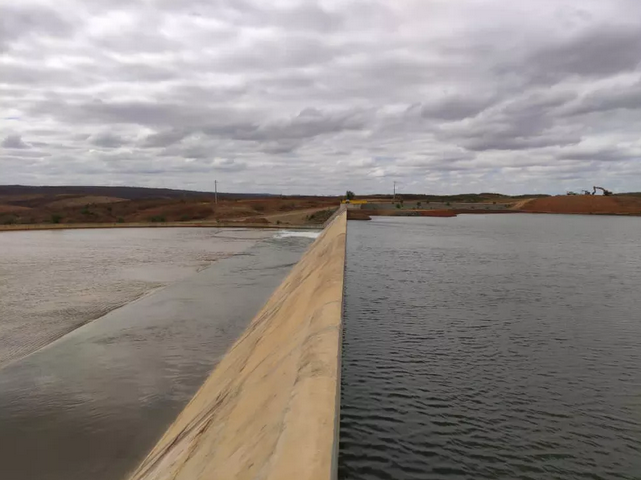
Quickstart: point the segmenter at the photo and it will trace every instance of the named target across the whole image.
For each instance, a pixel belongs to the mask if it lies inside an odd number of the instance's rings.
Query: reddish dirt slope
[[[174,198],[154,198],[129,200],[110,197],[64,195],[55,197],[36,197],[30,198],[5,196],[0,203],[0,226],[7,225],[59,223],[71,224],[76,223],[130,223],[151,222],[155,223],[203,221],[226,222],[252,219],[252,223],[307,224],[323,223],[311,217],[315,211],[338,207],[339,199],[335,197],[254,197],[249,199],[227,200],[220,199],[217,204],[213,196]]]
[[[608,214],[631,215],[641,215],[641,198],[624,196],[605,196],[578,195],[574,196],[559,196],[534,199],[520,206],[519,210],[532,213],[551,213],[574,214]]]
[[[27,207],[18,206],[14,205],[4,205],[0,204],[0,214],[9,213],[20,213],[29,211],[30,209]]]

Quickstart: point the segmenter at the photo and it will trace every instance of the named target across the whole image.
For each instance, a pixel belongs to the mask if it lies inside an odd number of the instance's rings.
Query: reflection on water
[[[510,216],[462,216],[455,219],[378,218],[370,222],[350,222],[348,232],[341,418],[340,479],[409,479],[641,479],[641,261],[641,220],[633,218],[514,215]]]
[[[216,260],[244,250],[261,238],[269,236],[269,232],[253,230],[229,230],[202,228],[152,228],[148,229],[112,229],[0,232],[0,366],[30,353],[84,324],[154,289],[190,275]]]
[[[216,363],[296,262],[311,240],[304,238],[273,238],[258,243],[241,254],[221,260],[198,273],[122,307],[78,329],[31,355],[13,362],[0,370],[0,478],[10,480],[122,480],[139,463],[201,384]],[[165,251],[178,255],[179,244]],[[245,242],[245,234],[234,232],[239,241]]]

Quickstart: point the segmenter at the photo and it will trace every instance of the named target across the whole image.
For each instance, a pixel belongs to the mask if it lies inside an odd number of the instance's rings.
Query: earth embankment
[[[583,214],[623,215],[641,215],[641,198],[632,196],[608,196],[586,195],[566,195],[551,197],[534,199],[517,206],[518,211],[533,213]]]

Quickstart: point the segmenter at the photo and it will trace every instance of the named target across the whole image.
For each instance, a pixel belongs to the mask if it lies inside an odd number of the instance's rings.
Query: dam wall
[[[328,480],[336,477],[338,442],[343,285],[346,239],[346,212],[342,208],[326,227],[214,370],[191,401],[130,478],[134,480],[239,480],[250,479],[273,480]]]

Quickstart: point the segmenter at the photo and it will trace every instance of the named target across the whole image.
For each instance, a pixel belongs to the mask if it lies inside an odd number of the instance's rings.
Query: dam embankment
[[[325,480],[335,477],[337,460],[343,287],[346,243],[346,213],[342,210],[333,219],[271,297],[151,452],[131,476],[131,480],[195,480],[208,478],[233,479]]]

